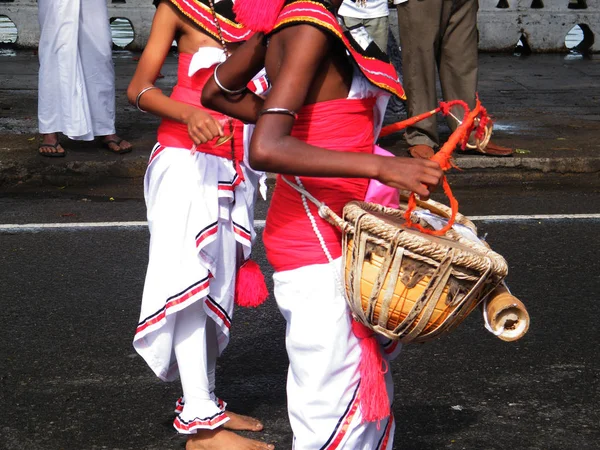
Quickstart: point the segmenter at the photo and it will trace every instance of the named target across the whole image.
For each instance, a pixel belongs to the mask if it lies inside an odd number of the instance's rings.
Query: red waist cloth
[[[208,112],[217,119],[226,119],[227,116],[202,106],[200,100],[202,89],[214,71],[213,67],[199,70],[192,77],[188,77],[188,69],[193,55],[188,53],[180,53],[179,57],[177,85],[173,89],[170,98]],[[194,144],[188,133],[187,125],[170,119],[163,119],[158,129],[157,140],[162,146],[191,149]],[[197,151],[227,158],[233,159],[231,141],[215,148],[216,139],[197,146]],[[234,136],[233,140],[235,153],[235,160],[243,161],[243,125],[240,121],[232,119],[234,130]],[[232,133],[227,122],[223,127],[226,135]]]
[[[305,106],[300,111],[291,135],[307,143],[334,151],[372,153],[374,148],[373,117],[374,98],[352,100],[344,99],[328,101]],[[314,232],[301,200],[300,194],[281,179],[279,174],[267,218],[263,238],[268,260],[276,271],[289,270],[312,264],[326,263],[327,259]],[[300,177],[304,186],[314,197],[328,205],[336,214],[341,215],[345,203],[354,200],[364,200],[369,180],[356,178],[332,178]],[[316,220],[318,227],[333,258],[341,257],[341,234],[338,229],[319,217],[316,206],[308,200],[309,207]],[[288,180],[295,182],[293,176],[286,176]]]

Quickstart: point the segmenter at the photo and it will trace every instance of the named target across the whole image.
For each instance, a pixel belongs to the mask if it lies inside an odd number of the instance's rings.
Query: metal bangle
[[[142,95],[147,92],[154,89],[161,89],[155,86],[148,86],[140,91],[138,94],[136,98],[135,105],[138,110],[143,113],[147,113],[149,111],[144,110],[139,106],[139,102]]]
[[[274,108],[269,108],[261,110],[258,114],[258,118],[265,114],[283,114],[288,115],[294,118],[295,119],[297,119],[298,115],[297,113],[291,110],[285,108],[273,107]]]
[[[216,83],[220,90],[227,94],[232,95],[237,95],[241,94],[246,91],[247,87],[245,85],[242,89],[232,90],[228,89],[222,85],[218,78],[217,73],[218,68],[224,63],[222,62],[215,67],[213,75],[215,83]]]

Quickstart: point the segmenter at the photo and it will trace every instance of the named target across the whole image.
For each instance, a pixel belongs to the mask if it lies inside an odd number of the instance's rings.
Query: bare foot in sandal
[[[223,428],[231,430],[244,431],[262,431],[264,427],[262,423],[259,420],[252,417],[238,414],[226,410],[226,414],[230,420],[226,422],[223,426]]]
[[[57,133],[50,133],[46,134],[41,134],[42,140],[38,147],[38,151],[41,156],[50,157],[64,157],[66,154],[66,152],[59,142]]]
[[[102,141],[102,145],[109,150],[114,153],[119,154],[123,154],[128,153],[132,151],[132,145],[127,141],[114,134],[103,136]]]
[[[209,430],[203,429],[199,430],[188,438],[185,449],[188,450],[273,450],[275,446],[263,442],[245,438],[234,433],[223,429],[220,427],[214,430]]]

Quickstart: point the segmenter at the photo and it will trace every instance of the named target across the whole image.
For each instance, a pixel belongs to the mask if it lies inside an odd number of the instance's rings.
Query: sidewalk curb
[[[18,184],[39,185],[49,184],[54,185],[72,185],[93,184],[108,178],[143,179],[147,164],[147,156],[139,156],[126,159],[122,158],[106,161],[70,161],[66,158],[62,161],[53,160],[46,162],[37,156],[25,161],[0,161],[0,187],[10,186]]]
[[[30,185],[79,185],[110,181],[110,179],[127,179],[141,183],[147,166],[147,155],[128,156],[104,161],[91,160],[85,161],[70,161],[68,157],[61,161],[53,160],[46,161],[36,156],[22,160],[10,160],[0,161],[0,188],[23,184]],[[452,169],[448,177],[456,183],[482,184],[499,183],[512,180],[531,181],[547,179],[549,175],[564,176],[574,176],[586,178],[587,182],[596,180],[600,185],[600,157],[570,157],[558,158],[508,157],[499,158],[480,156],[460,156],[454,161],[460,170]],[[269,178],[274,178],[275,174],[269,174]]]

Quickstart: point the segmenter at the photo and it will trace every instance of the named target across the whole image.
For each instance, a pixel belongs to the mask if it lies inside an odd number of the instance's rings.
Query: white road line
[[[473,216],[468,216],[469,219],[473,221],[512,221],[535,220],[570,220],[593,219],[600,219],[600,213],[596,214],[592,213],[593,214],[549,214],[527,215],[495,215]]]
[[[108,229],[115,228],[134,229],[147,227],[147,222],[143,221],[131,221],[127,222],[92,222],[70,223],[40,223],[18,224],[0,224],[0,232],[30,232],[50,230],[65,230]],[[505,222],[535,220],[579,220],[600,219],[600,214],[540,214],[538,215],[493,215],[471,216],[467,217],[472,221],[489,222]],[[265,220],[255,220],[255,228],[260,229],[264,228],[265,224]]]

